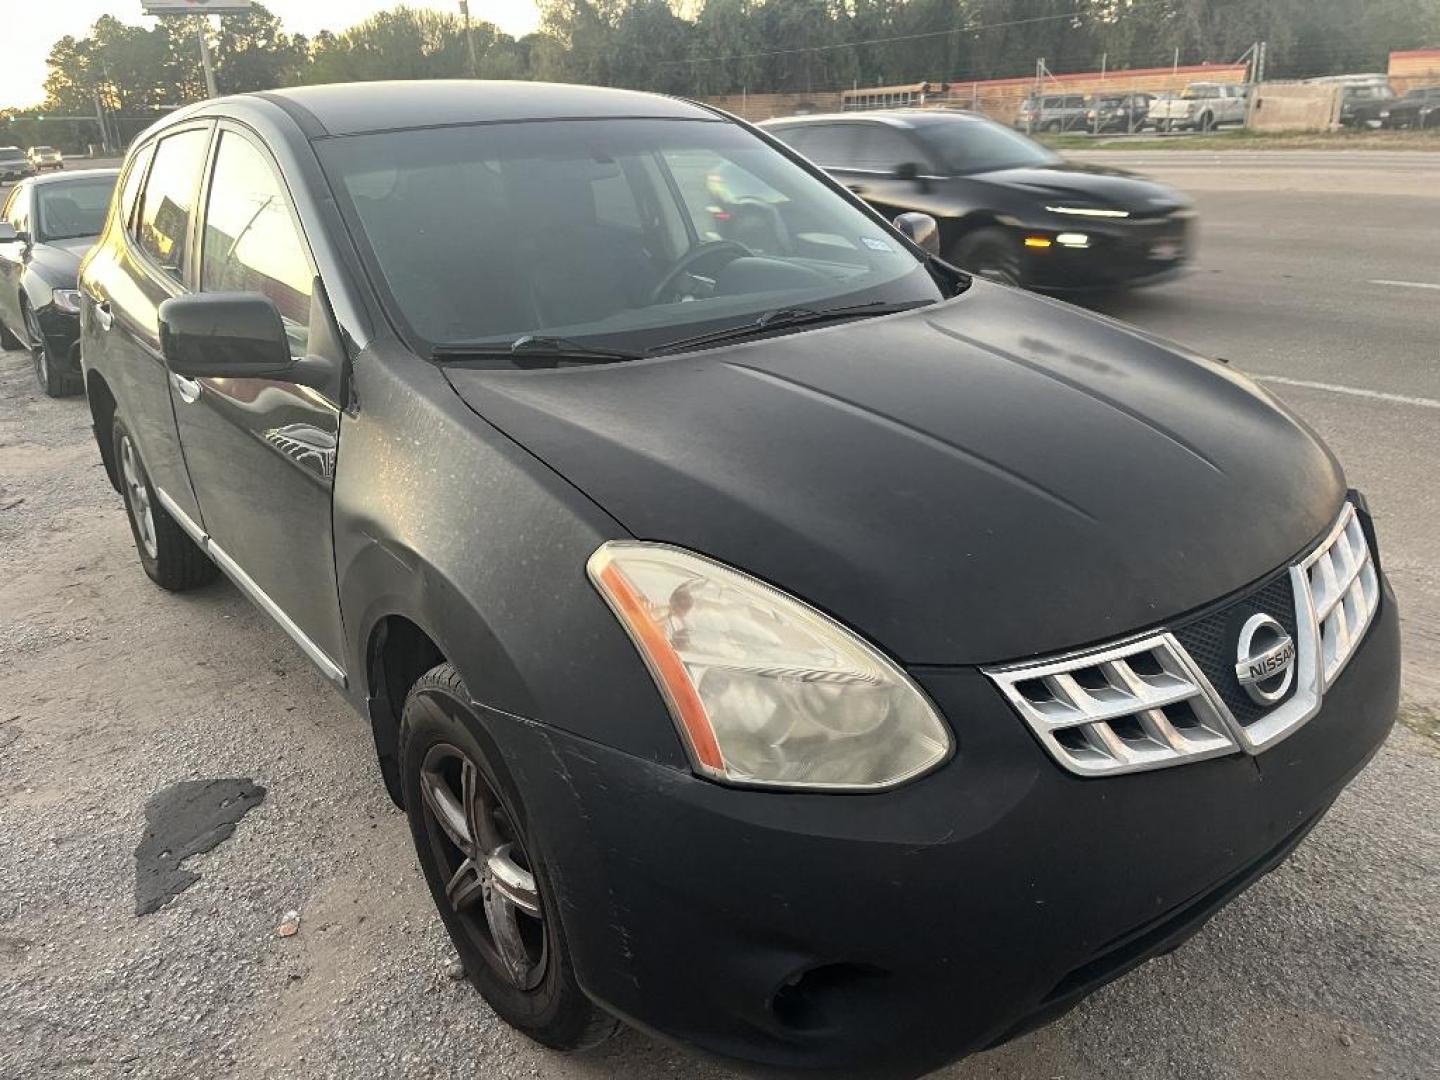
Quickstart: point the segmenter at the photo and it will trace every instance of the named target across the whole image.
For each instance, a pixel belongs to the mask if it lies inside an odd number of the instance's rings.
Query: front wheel
[[[36,380],[39,387],[48,397],[56,398],[78,394],[84,389],[79,375],[63,370],[52,354],[37,317],[28,303],[22,303],[22,315],[25,323]]]
[[[421,677],[409,693],[402,713],[399,754],[406,809],[418,857],[440,917],[459,955],[468,978],[501,1019],[542,1044],[560,1050],[584,1049],[606,1040],[618,1029],[618,1022],[594,1004],[580,988],[572,966],[553,889],[518,794],[501,781],[491,762],[498,758],[470,702],[470,696],[454,667],[443,663]]]
[[[960,239],[951,250],[948,261],[984,279],[1005,285],[1022,286],[1022,273],[1019,248],[1014,237],[1004,229],[996,227],[985,227],[970,233]]]
[[[1172,130],[1172,121],[1168,119],[1155,120],[1155,128],[1158,132],[1167,133]]]

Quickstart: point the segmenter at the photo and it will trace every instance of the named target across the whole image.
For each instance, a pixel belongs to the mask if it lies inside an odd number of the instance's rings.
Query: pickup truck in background
[[[1148,116],[1149,121],[1160,131],[1193,129],[1199,131],[1209,131],[1223,124],[1241,124],[1245,122],[1248,102],[1246,88],[1240,85],[1209,83],[1193,83],[1187,85],[1179,97],[1161,99],[1152,103]]]

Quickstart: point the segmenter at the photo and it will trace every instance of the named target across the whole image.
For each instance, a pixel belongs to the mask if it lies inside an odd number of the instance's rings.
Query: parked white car
[[[1191,129],[1208,132],[1223,124],[1243,124],[1246,119],[1248,99],[1246,87],[1241,85],[1210,83],[1193,83],[1186,86],[1181,96],[1158,100],[1152,104],[1148,118],[1159,131]]]
[[[38,172],[48,169],[64,169],[64,159],[61,150],[48,146],[35,146],[28,149],[27,156]]]

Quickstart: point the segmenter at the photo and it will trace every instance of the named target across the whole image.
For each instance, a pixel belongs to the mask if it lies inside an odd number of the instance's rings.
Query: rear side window
[[[142,250],[152,257],[166,273],[179,281],[182,275],[189,229],[210,132],[202,128],[182,132],[159,141],[144,192],[140,215],[138,242]]]
[[[314,274],[307,249],[292,218],[282,185],[268,159],[244,137],[228,131],[221,133],[204,221],[200,286],[202,291],[251,292],[267,296],[280,311],[294,357],[306,355]]]
[[[899,164],[910,162],[918,163],[921,155],[908,139],[895,130],[879,124],[868,124],[859,127],[853,158],[854,165],[858,168],[892,172]]]
[[[133,236],[137,235],[135,224],[136,220],[136,208],[145,174],[154,150],[153,143],[141,149],[133,158],[126,174],[117,211],[123,228]]]

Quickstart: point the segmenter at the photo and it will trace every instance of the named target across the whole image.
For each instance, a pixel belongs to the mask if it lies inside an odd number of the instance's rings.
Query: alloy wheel
[[[148,486],[131,438],[128,433],[121,436],[120,451],[120,463],[124,491],[138,537],[145,552],[152,560],[158,558],[158,547],[153,509]]]
[[[430,748],[421,767],[420,788],[424,804],[423,818],[430,848],[446,880],[445,893],[467,936],[500,976],[523,991],[538,986],[546,971],[549,946],[542,905],[534,872],[518,828],[479,765],[465,751],[443,742]]]

